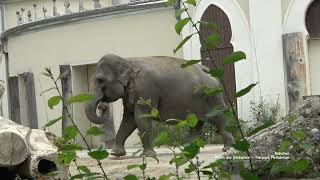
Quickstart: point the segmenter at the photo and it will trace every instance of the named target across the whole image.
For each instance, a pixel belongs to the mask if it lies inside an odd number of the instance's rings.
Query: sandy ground
[[[140,169],[133,169],[129,171],[127,169],[128,164],[142,164],[142,158],[132,156],[132,153],[137,151],[137,148],[131,148],[127,149],[127,156],[116,158],[118,157],[109,156],[109,158],[102,161],[103,166],[109,178],[113,180],[121,179],[125,176],[130,173],[138,176],[142,175]],[[155,160],[151,158],[147,158],[147,163],[146,174],[151,177],[158,177],[161,175],[170,173],[175,171],[175,167],[169,164],[169,162],[173,157],[172,153],[169,149],[165,148],[159,148],[155,149],[158,155],[159,163]],[[214,161],[218,156],[222,155],[222,145],[210,145],[201,150],[200,157],[199,155],[200,162],[203,161],[207,164]],[[77,161],[79,165],[85,165],[90,168],[94,172],[99,172],[99,169],[95,161],[94,161],[88,157],[87,152],[79,152],[78,155],[78,161]],[[179,168],[179,174],[185,178],[183,179],[196,179],[195,175],[191,175],[184,173],[184,168]],[[73,164],[70,168],[71,174],[76,174],[76,168]]]

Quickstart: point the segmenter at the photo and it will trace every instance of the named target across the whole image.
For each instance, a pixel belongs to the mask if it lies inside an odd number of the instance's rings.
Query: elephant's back
[[[206,73],[202,70],[208,70],[208,68],[200,64],[196,64],[185,68],[181,68],[181,65],[188,61],[181,59],[173,57],[163,56],[151,56],[149,57],[142,57],[128,58],[128,60],[136,63],[143,67],[142,69],[149,72],[153,77],[153,75],[162,80],[175,81],[182,81],[189,82],[194,85],[194,84],[198,85],[200,84],[204,85],[205,84],[209,86],[216,86],[220,83],[217,80]]]

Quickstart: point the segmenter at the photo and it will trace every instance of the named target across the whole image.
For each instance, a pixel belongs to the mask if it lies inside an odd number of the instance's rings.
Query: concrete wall
[[[7,48],[9,59],[10,77],[25,72],[34,72],[36,90],[39,127],[44,125],[47,119],[52,119],[59,116],[61,112],[61,106],[56,107],[53,111],[46,108],[47,100],[56,93],[51,92],[40,98],[40,92],[53,86],[52,83],[45,77],[41,75],[45,67],[51,67],[54,74],[58,75],[59,71],[59,65],[65,64],[69,64],[73,67],[73,92],[78,93],[88,91],[86,74],[80,65],[91,64],[95,64],[105,53],[114,53],[124,57],[153,56],[160,55],[182,57],[181,53],[174,55],[172,51],[180,41],[180,37],[175,34],[174,27],[176,21],[174,17],[173,9],[161,8],[128,15],[116,15],[111,18],[107,17],[101,17],[93,19],[56,26],[52,26],[42,29],[10,37],[7,42]],[[118,102],[118,108],[113,108],[119,124],[121,115],[121,108]],[[60,123],[50,128],[50,130],[61,135],[61,125]],[[76,121],[83,123],[88,122],[82,114],[76,114]],[[76,105],[74,108],[75,112],[79,111],[83,113],[83,105]],[[84,124],[81,127],[89,127]],[[47,113],[49,118],[45,117]]]

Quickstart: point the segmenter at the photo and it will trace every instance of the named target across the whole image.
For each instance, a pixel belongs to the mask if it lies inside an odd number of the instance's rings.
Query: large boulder
[[[293,178],[302,177],[308,178],[315,177],[320,177],[320,98],[308,98],[291,114],[286,117],[280,122],[253,135],[247,138],[250,143],[249,151],[253,160],[254,169],[259,170],[260,174],[268,176],[271,169],[263,171],[261,167],[264,167],[268,159],[278,159],[279,162],[284,164],[302,159],[303,159],[309,162],[309,167],[304,172],[291,174],[284,170],[275,176],[290,177],[295,177]],[[225,155],[234,159],[240,153],[231,148]],[[229,162],[227,168],[235,173],[239,173],[239,168],[235,167],[236,163]],[[281,153],[280,148],[281,147],[283,151]],[[284,159],[279,160],[280,158]]]

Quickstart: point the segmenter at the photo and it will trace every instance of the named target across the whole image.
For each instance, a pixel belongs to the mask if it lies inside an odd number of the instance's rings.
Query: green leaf
[[[219,179],[227,179],[231,180],[231,174],[229,172],[223,171],[218,174]]]
[[[306,136],[304,132],[302,131],[296,131],[292,132],[293,137],[298,140],[304,140]]]
[[[126,176],[125,175],[124,180],[139,180],[135,175],[131,174],[130,174]]]
[[[146,163],[142,163],[144,164],[139,165],[139,167],[142,171],[146,169]]]
[[[156,118],[155,119],[159,117],[159,112],[156,108],[152,108],[151,110],[151,114],[150,112],[152,118]]]
[[[71,163],[75,158],[76,160],[76,152],[74,151],[63,151],[62,153],[58,155],[58,162],[61,164],[67,165]]]
[[[148,158],[151,158],[157,161],[158,165],[159,163],[160,162],[158,158],[154,156],[152,156]]]
[[[130,170],[135,168],[139,168],[140,166],[140,164],[130,164],[127,166],[127,170]]]
[[[197,123],[198,123],[198,119],[196,115],[194,114],[188,114],[187,118],[186,119],[187,122],[189,127],[193,128],[196,127]]]
[[[178,166],[179,167],[183,165],[189,161],[189,159],[184,155],[186,154],[181,154],[173,158],[170,162],[170,164],[175,163],[177,167]]]
[[[253,88],[259,83],[254,83],[256,84],[252,84],[241,90],[236,93],[235,96],[236,97],[238,98],[243,96],[250,92],[252,88]]]
[[[79,103],[91,101],[95,98],[95,95],[86,93],[85,93],[77,95],[76,95],[69,98],[68,103],[72,104],[73,103]]]
[[[176,48],[176,49],[173,50],[175,55],[177,51],[190,39],[193,35],[194,34],[190,35],[184,38],[179,44]]]
[[[244,151],[248,151],[249,147],[250,147],[250,143],[248,141],[241,139],[237,139],[239,140],[236,140],[235,144],[232,145],[232,147],[233,147],[237,150],[244,152]]]
[[[188,122],[185,120],[181,121],[176,125],[177,130],[178,129],[180,129],[185,127],[188,126]]]
[[[91,170],[86,166],[78,166],[78,169],[83,172],[86,173],[91,173]]]
[[[239,52],[235,52],[228,56],[224,58],[224,64],[231,64],[236,62],[242,60],[246,59],[246,54],[244,52],[238,51]]]
[[[214,32],[219,30],[219,26],[215,23],[203,21],[198,21],[199,24],[209,28],[210,29]]]
[[[208,72],[204,71],[209,74],[213,77],[216,77],[221,78],[223,75],[224,74],[224,70],[221,68],[214,68],[212,69]]]
[[[290,167],[286,166],[288,165],[276,163],[274,164],[273,164],[271,169],[270,172],[271,175],[276,175],[282,172],[288,172],[290,171]]]
[[[260,131],[269,127],[275,124],[273,121],[268,121],[266,122],[260,126],[256,128],[254,128],[254,129],[249,131],[247,134],[247,136],[250,136],[255,134]]]
[[[198,63],[202,61],[200,60],[190,60],[186,61],[186,63],[182,64],[181,63],[181,68],[186,68],[187,67]]]
[[[61,102],[61,97],[59,96],[55,96],[51,97],[48,101],[48,105],[50,109],[54,109],[52,108],[57,105]]]
[[[287,120],[290,126],[291,125],[292,125],[293,122],[296,121],[296,120],[298,117],[294,115],[290,115],[287,119]]]
[[[167,174],[169,175],[162,175],[157,179],[160,180],[169,180],[171,176],[172,177],[176,176],[172,173]]]
[[[168,5],[166,6],[173,6],[174,0],[167,0],[166,4]]]
[[[86,132],[87,135],[98,136],[99,136],[105,133],[106,132],[102,129],[98,127],[94,127],[96,126],[89,128]]]
[[[199,148],[195,143],[191,143],[190,145],[184,147],[183,151],[182,151],[188,159],[193,159],[199,152]]]
[[[62,115],[61,117],[48,121],[43,127],[44,128],[49,127],[53,125],[62,119]]]
[[[186,0],[185,3],[192,4],[190,5],[196,6],[196,1],[194,0]]]
[[[56,88],[57,87],[52,87],[50,88],[45,90],[40,93],[40,97],[41,96],[46,93],[52,90],[55,90]]]
[[[190,20],[190,18],[185,18],[181,20],[176,23],[175,27],[176,33],[180,35],[181,32],[183,28]]]
[[[153,141],[153,145],[157,147],[160,147],[162,145],[167,144],[169,140],[169,136],[168,132],[164,131],[162,131],[162,133],[161,131]]]
[[[224,89],[220,87],[214,88],[204,87],[204,92],[207,97],[210,97],[215,96],[220,93],[223,93],[224,91]]]
[[[240,174],[243,179],[244,177],[244,180],[259,180],[259,177],[256,175],[248,171],[241,171]]]
[[[315,146],[311,144],[303,143],[305,144],[300,144],[300,147],[306,150],[313,149],[315,149]]]
[[[287,140],[284,140],[281,144],[279,150],[279,152],[287,152],[289,147],[291,144],[291,142]]]
[[[196,171],[196,167],[194,165],[190,164],[189,163],[188,168],[185,169],[186,174],[187,173],[191,173],[195,171]]]
[[[294,172],[304,172],[307,168],[308,170],[308,168],[310,164],[309,160],[305,159],[298,159],[300,160],[292,161],[290,162],[289,165],[290,168],[293,168]]]
[[[134,157],[139,153],[143,151],[142,149],[138,149],[138,150],[132,153],[133,158]]]
[[[66,144],[62,145],[59,149],[61,151],[70,151],[83,150],[84,149],[81,145],[77,144]]]
[[[204,43],[206,48],[210,50],[215,49],[219,43],[220,42],[220,38],[219,34],[216,33],[214,34],[209,35],[205,41],[205,43]]]
[[[207,118],[215,117],[220,115],[224,113],[226,111],[223,107],[223,109],[220,107],[214,107],[210,112],[205,115]]]
[[[202,147],[203,148],[204,147],[206,143],[205,140],[204,140],[201,138],[196,138],[194,141],[194,142],[198,147]]]
[[[88,155],[94,159],[98,160],[102,160],[107,158],[109,155],[109,154],[105,149],[101,149],[101,148],[90,152],[88,152]]]
[[[73,139],[78,135],[78,131],[76,127],[74,126],[68,126],[70,127],[65,127],[67,128],[63,129],[63,138],[68,141],[68,140],[72,140]]]

